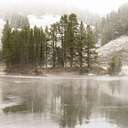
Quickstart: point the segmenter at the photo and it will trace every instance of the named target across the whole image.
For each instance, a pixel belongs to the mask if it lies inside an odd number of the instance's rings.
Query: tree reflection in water
[[[81,126],[85,124],[87,125],[91,125],[93,119],[97,120],[99,118],[104,119],[111,124],[111,123],[116,124],[122,128],[126,128],[128,125],[127,121],[128,117],[128,113],[127,102],[122,101],[119,97],[122,93],[122,91],[126,89],[124,86],[124,82],[116,81],[101,81],[90,79],[55,79],[50,80],[46,79],[34,79],[36,80],[28,79],[12,78],[8,79],[8,81],[3,78],[2,81],[2,103],[13,103],[11,102],[18,103],[10,106],[9,105],[3,108],[3,112],[6,114],[21,113],[31,113],[40,115],[40,119],[43,116],[56,122],[59,124],[60,128],[73,128],[78,125]],[[16,81],[20,81],[17,85]]]

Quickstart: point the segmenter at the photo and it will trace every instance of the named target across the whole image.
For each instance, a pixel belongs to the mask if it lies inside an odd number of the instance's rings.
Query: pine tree
[[[85,47],[87,55],[86,58],[87,68],[87,72],[91,72],[89,71],[91,70],[94,63],[96,63],[97,55],[96,51],[95,42],[94,36],[92,31],[90,25],[87,25],[86,32],[86,49]]]
[[[39,65],[39,42],[40,38],[39,40],[40,33],[39,29],[36,25],[34,28],[34,52],[35,64],[37,68]]]
[[[45,58],[46,46],[45,47],[46,43],[46,39],[45,34],[41,26],[40,31],[40,67],[44,66],[45,62]]]
[[[67,50],[68,36],[68,16],[66,15],[62,16],[61,15],[59,26],[59,31],[60,35],[61,45],[62,51],[61,49],[62,53],[61,52],[62,55],[62,66],[65,67],[66,70],[67,58]]]
[[[33,66],[35,65],[34,52],[34,33],[33,29],[30,29],[29,40],[28,49],[29,47],[28,51],[29,49],[29,54],[28,52],[29,56],[28,54],[29,58],[29,64]]]
[[[48,27],[46,25],[45,32],[45,60],[46,70],[48,67],[48,61],[50,50],[49,42],[50,40],[50,33]]]
[[[20,45],[18,39],[19,41],[19,34],[17,28],[15,31],[14,29],[11,33],[11,40],[12,54],[12,60],[11,61],[12,65],[18,66],[20,63],[20,52],[19,48],[20,50]]]
[[[54,24],[52,25],[50,31],[51,29],[51,43],[52,57],[52,67],[55,68],[56,66],[56,60],[57,54],[56,56],[57,52],[56,53],[57,45],[57,24]]]
[[[85,61],[84,62],[85,57],[85,53],[86,54],[84,49],[86,44],[86,33],[84,25],[82,21],[81,21],[79,29],[79,33],[77,42],[77,46],[78,58],[78,62],[80,67],[80,71],[81,73],[83,69],[83,65]]]
[[[12,47],[13,47],[11,44],[11,29],[8,21],[6,21],[6,23],[4,27],[2,39],[2,48],[3,58],[7,67],[11,66],[12,51]]]
[[[69,15],[68,28],[68,42],[67,46],[68,44],[67,48],[68,46],[68,51],[70,63],[70,67],[72,68],[73,67],[73,63],[75,58],[75,54],[76,42],[78,30],[78,25],[77,16],[75,14],[71,14]]]

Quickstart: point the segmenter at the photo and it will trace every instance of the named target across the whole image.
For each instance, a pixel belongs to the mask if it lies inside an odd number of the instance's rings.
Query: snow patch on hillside
[[[106,57],[111,54],[119,52],[125,50],[123,51],[128,50],[128,36],[124,35],[125,36],[121,36],[121,37],[111,41],[97,50],[97,51],[100,57],[101,56]]]
[[[122,61],[123,60],[125,61],[128,56],[128,51],[127,53],[128,49],[128,36],[126,35],[124,35],[116,39],[111,41],[105,45],[98,49],[97,50],[99,57],[101,61],[109,61],[112,57],[116,55],[118,56],[118,55],[122,57]]]

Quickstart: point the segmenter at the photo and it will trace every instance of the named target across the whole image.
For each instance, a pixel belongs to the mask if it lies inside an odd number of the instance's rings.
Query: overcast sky
[[[0,8],[5,10],[6,11],[12,9],[10,10],[17,11],[21,11],[22,13],[22,10],[26,11],[30,10],[30,9],[34,11],[35,10],[43,9],[47,11],[48,9],[50,10],[51,8],[51,14],[53,10],[60,10],[61,8],[64,9],[69,9],[69,10],[73,9],[77,9],[88,10],[94,13],[96,13],[100,15],[103,15],[108,13],[113,10],[115,10],[120,6],[125,3],[128,2],[128,0],[0,0]]]

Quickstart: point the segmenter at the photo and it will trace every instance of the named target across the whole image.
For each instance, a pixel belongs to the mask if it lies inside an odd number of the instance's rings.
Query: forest
[[[34,28],[31,28],[27,19],[23,18],[22,22],[19,22],[19,24],[14,26],[7,20],[5,25],[4,27],[2,39],[2,56],[4,61],[6,65],[6,69],[8,70],[12,70],[16,68],[21,69],[19,68],[27,67],[37,69],[37,68],[42,69],[53,69],[57,68],[70,69],[77,68],[81,72],[90,72],[95,64],[97,63],[97,59],[98,55],[96,51],[96,43],[95,34],[92,26],[90,25],[85,24],[81,21],[79,21],[76,14],[72,13],[69,15],[65,15],[61,16],[60,21],[57,22],[51,25],[44,28],[35,26]]]
[[[65,71],[70,69],[71,71],[76,70],[80,72],[84,72],[86,73],[93,72],[93,70],[104,70],[99,63],[99,56],[96,50],[107,44],[111,41],[116,39],[123,35],[127,35],[128,31],[128,4],[122,6],[116,11],[110,13],[103,17],[97,18],[93,22],[89,22],[89,20],[80,18],[81,16],[74,13],[62,15],[58,21],[54,23],[47,26],[37,27],[36,24],[33,28],[30,24],[27,16],[17,15],[12,15],[12,17],[8,16],[6,19],[5,17],[6,23],[4,27],[1,41],[2,43],[2,52],[1,50],[2,56],[2,62],[4,62],[6,66],[6,71],[17,69],[19,71],[23,69],[45,70],[50,69],[61,69]],[[110,55],[110,61],[108,61],[107,70],[104,72],[111,74],[113,72],[120,73],[122,64],[121,59],[118,55]]]

